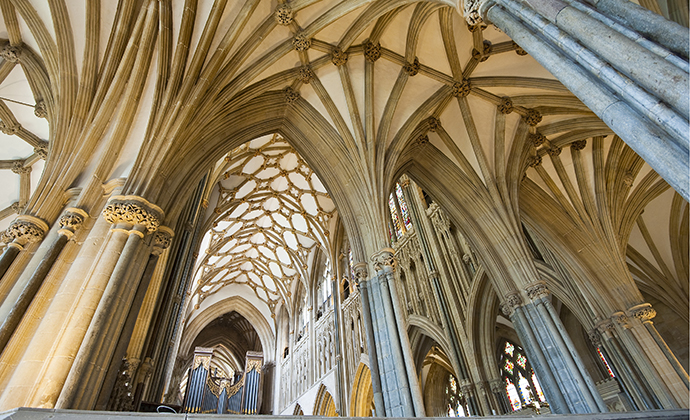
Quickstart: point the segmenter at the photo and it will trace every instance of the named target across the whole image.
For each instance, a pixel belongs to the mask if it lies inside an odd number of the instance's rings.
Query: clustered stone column
[[[60,218],[58,222],[60,226],[57,237],[44,256],[21,291],[10,311],[0,327],[0,349],[4,349],[45,279],[53,265],[67,243],[74,235],[75,231],[81,227],[84,221],[88,218],[88,214],[84,210],[77,208],[68,208]],[[35,229],[35,219],[34,223],[30,223],[26,229],[30,230]],[[39,236],[34,232],[31,237],[36,241]],[[43,235],[47,230],[47,225],[44,225]]]
[[[548,70],[618,135],[678,192],[686,199],[690,199],[690,172],[688,134],[688,115],[690,108],[688,86],[688,63],[687,30],[672,22],[661,19],[654,13],[625,0],[602,0],[586,2],[579,0],[529,0],[522,2],[515,0],[465,0],[463,10],[468,23],[475,25],[484,20],[490,21],[509,36],[523,49]]]
[[[108,369],[112,361],[138,289],[149,253],[141,252],[143,247],[149,245],[153,233],[157,231],[164,216],[163,211],[143,198],[135,196],[115,196],[110,199],[103,212],[104,219],[112,224],[109,242],[104,251],[118,254],[109,256],[116,261],[92,319],[72,365],[56,404],[56,408],[93,409],[103,386]]]

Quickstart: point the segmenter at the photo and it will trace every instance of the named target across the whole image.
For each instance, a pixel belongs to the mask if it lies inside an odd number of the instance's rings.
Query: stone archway
[[[368,366],[361,362],[356,372],[353,383],[350,404],[350,415],[354,417],[372,417],[374,413],[373,390],[370,370]]]
[[[336,411],[335,403],[333,398],[324,385],[322,384],[320,387],[316,397],[313,414],[319,416],[332,417],[336,417],[339,415]]]

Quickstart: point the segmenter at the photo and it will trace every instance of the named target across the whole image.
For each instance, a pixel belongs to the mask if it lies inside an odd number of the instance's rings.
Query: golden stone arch
[[[323,384],[320,387],[316,397],[313,414],[318,416],[333,417],[337,417],[338,415],[336,411],[335,403],[332,396]]]
[[[369,367],[363,363],[360,363],[356,372],[352,388],[350,414],[353,417],[373,417],[374,406],[373,399],[373,391],[371,377],[371,373]]]

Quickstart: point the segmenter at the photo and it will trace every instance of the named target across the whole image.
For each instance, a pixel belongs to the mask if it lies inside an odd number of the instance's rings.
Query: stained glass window
[[[600,358],[604,364],[608,372],[608,373],[612,378],[615,377],[615,376],[610,367],[608,363],[603,354],[599,348],[597,348],[597,352]]]
[[[500,360],[499,364],[502,370],[502,375],[505,382],[505,391],[510,401],[511,406],[514,411],[527,407],[538,406],[546,403],[542,389],[523,349],[511,342],[506,340],[501,348],[502,350],[499,356]]]
[[[541,402],[546,402],[546,400],[540,385],[536,377],[536,375],[533,371],[531,377],[534,388],[535,389],[537,396]]]
[[[514,370],[514,365],[512,361],[508,360],[506,360],[505,363],[504,368],[508,373],[512,375]]]
[[[394,199],[393,194],[390,194],[389,199],[389,207],[393,224],[397,238],[402,238],[402,231],[401,226]]]
[[[522,404],[519,396],[515,386],[510,380],[506,378],[506,392],[512,408],[514,412],[522,408]]]
[[[523,370],[526,369],[526,358],[525,356],[521,354],[517,354],[516,359],[515,359],[517,363]]]
[[[399,203],[403,221],[407,229],[411,228],[412,224],[411,220],[403,193],[402,189],[400,184],[396,183],[396,194]]]
[[[448,403],[447,408],[448,417],[465,417],[468,412],[464,404],[466,403],[464,396],[459,391],[456,378],[452,375],[449,375],[448,384],[445,389]]]

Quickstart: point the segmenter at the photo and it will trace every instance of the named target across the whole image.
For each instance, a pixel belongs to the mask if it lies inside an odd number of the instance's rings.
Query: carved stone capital
[[[497,106],[499,111],[500,112],[504,114],[509,114],[513,112],[514,108],[513,103],[511,98],[507,97],[502,97],[501,100],[500,104]]]
[[[374,62],[378,60],[381,56],[381,47],[380,43],[374,43],[370,41],[367,41],[364,46],[364,56],[367,61]]]
[[[418,74],[419,71],[421,66],[419,61],[417,57],[416,56],[412,63],[407,63],[403,66],[403,70],[410,76],[414,76]]]
[[[102,213],[105,220],[112,224],[125,223],[144,226],[149,233],[153,232],[157,230],[164,216],[163,210],[141,197],[135,196],[113,196],[109,201]]]
[[[533,300],[536,299],[540,299],[544,297],[548,297],[550,293],[545,283],[540,282],[535,284],[528,286],[525,290],[529,298]]]
[[[311,46],[311,39],[307,37],[303,34],[297,34],[293,39],[292,43],[296,51],[304,51],[308,50]]]
[[[368,271],[367,264],[363,262],[354,265],[353,267],[355,275],[354,281],[358,286],[362,281],[366,281],[368,278]]]
[[[621,312],[616,312],[611,315],[611,320],[616,323],[618,323],[621,327],[626,328],[630,328],[629,318],[628,317],[624,312],[620,311]]]
[[[452,95],[456,97],[464,98],[464,97],[468,96],[471,90],[471,82],[467,79],[463,79],[462,81],[456,82],[452,85]]]
[[[34,115],[39,118],[46,118],[48,114],[47,112],[47,108],[44,101],[40,100],[35,104],[34,109]]]
[[[291,8],[286,4],[282,4],[277,7],[274,14],[274,18],[279,25],[286,26],[291,24],[293,20],[293,12]]]
[[[336,48],[332,51],[331,56],[331,60],[334,65],[339,67],[346,64],[350,55],[347,52],[343,51],[338,48]]]
[[[4,45],[0,51],[0,56],[6,61],[10,62],[15,63],[19,61],[21,52],[21,48],[17,46],[13,46],[8,43]]]
[[[501,310],[505,316],[511,317],[513,313],[517,307],[521,306],[523,302],[521,296],[517,291],[512,293],[508,294],[504,297],[504,301],[501,306]]]
[[[283,91],[285,96],[285,99],[288,104],[292,104],[300,98],[300,93],[294,90],[290,87],[286,87]]]
[[[534,109],[528,109],[526,113],[523,117],[523,119],[527,124],[531,126],[535,126],[539,124],[542,120],[542,116],[540,112]]]
[[[20,215],[9,226],[6,231],[8,236],[12,238],[12,240],[22,246],[28,243],[40,242],[43,238],[50,228],[45,222],[38,218],[27,215]]]
[[[71,238],[76,231],[81,227],[83,223],[88,217],[88,213],[80,208],[67,208],[63,214],[60,218],[58,222],[61,228],[57,232]]]
[[[390,271],[394,271],[397,264],[394,254],[394,250],[390,248],[383,248],[382,250],[372,256],[371,259],[374,264],[377,271],[381,271],[389,267]]]
[[[634,306],[628,309],[628,313],[633,317],[641,321],[642,323],[649,322],[656,316],[656,311],[653,309],[651,304],[647,303],[644,303],[639,305]]]
[[[571,149],[574,150],[578,151],[582,150],[586,147],[587,141],[585,140],[577,140],[579,141],[572,142],[571,145]]]
[[[592,344],[595,348],[597,348],[601,346],[601,336],[599,332],[596,328],[594,329],[593,329],[588,332],[588,336]]]
[[[152,254],[158,256],[162,254],[170,245],[172,241],[172,237],[174,236],[174,231],[166,226],[159,226],[159,227],[155,234],[153,242],[153,247]]]

